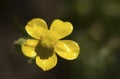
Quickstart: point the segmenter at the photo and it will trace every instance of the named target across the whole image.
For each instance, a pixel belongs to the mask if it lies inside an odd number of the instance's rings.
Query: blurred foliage
[[[67,38],[74,40],[80,44],[81,48],[81,53],[79,57],[79,58],[74,61],[66,61],[60,58],[59,57],[59,62],[57,66],[52,70],[48,72],[43,72],[33,64],[31,68],[27,66],[25,60],[23,65],[22,61],[23,63],[23,58],[22,56],[18,54],[16,55],[12,55],[11,61],[13,68],[13,69],[10,69],[12,73],[12,70],[17,73],[16,78],[20,79],[18,78],[23,75],[22,79],[120,79],[120,34],[120,0],[23,0],[25,1],[19,0],[13,0],[8,1],[6,0],[2,1],[2,0],[0,2],[0,6],[1,16],[0,14],[2,24],[8,22],[6,23],[10,25],[6,28],[13,28],[8,32],[15,31],[13,35],[12,32],[9,37],[13,36],[12,41],[9,42],[12,42],[22,36],[27,36],[27,35],[23,33],[25,32],[15,28],[19,28],[25,28],[24,27],[28,21],[29,20],[33,18],[38,17],[45,19],[49,25],[53,19],[58,18],[66,21],[70,21],[73,24],[74,28],[74,32],[68,37]],[[23,68],[24,68],[24,70],[18,73],[16,72]],[[18,62],[21,64],[17,65],[16,63],[12,63],[12,62]],[[11,24],[12,22],[14,27],[9,27]],[[14,70],[14,65],[18,68]],[[17,27],[18,25],[22,27]],[[4,33],[5,35],[8,31]],[[3,27],[1,28],[5,28],[7,27]],[[16,51],[13,52],[16,53]],[[7,43],[6,44],[8,47]],[[20,74],[22,75],[17,75]]]
[[[120,26],[120,4],[119,0],[78,0],[74,1],[69,1],[65,3],[69,3],[71,5],[67,5],[72,7],[72,11],[70,7],[68,11],[65,15],[69,15],[70,17],[66,19],[70,19],[73,23],[75,27],[76,31],[74,35],[75,38],[74,39],[80,43],[81,47],[81,54],[79,58],[75,64],[70,68],[75,69],[73,73],[71,75],[75,72],[76,72],[74,77],[70,77],[70,79],[74,79],[72,78],[78,79],[82,78],[83,79],[119,79],[120,77],[120,69],[119,71],[120,61],[119,59],[120,55],[120,35],[119,37],[120,31],[119,32]],[[85,65],[83,66],[81,68],[81,65]],[[75,66],[79,65],[78,66],[78,67]],[[80,74],[77,73],[79,72]],[[81,77],[80,75],[81,73]]]

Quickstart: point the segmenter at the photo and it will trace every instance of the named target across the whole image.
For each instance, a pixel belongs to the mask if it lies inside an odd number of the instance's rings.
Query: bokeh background
[[[120,0],[0,0],[0,79],[120,79]],[[46,72],[42,71],[39,67],[37,67],[34,61],[27,58],[21,53],[20,46],[14,44],[15,41],[22,37],[26,37],[27,35],[24,29],[25,26],[27,22],[34,18],[43,18],[47,22],[49,27],[54,19],[58,18],[64,21],[69,21],[73,24],[74,28],[74,29],[73,33],[69,36],[64,39],[69,39],[74,40],[79,43],[80,47],[81,47],[81,51],[79,56],[78,59],[71,61],[67,61],[63,59],[58,56],[58,63],[56,67],[51,70]]]

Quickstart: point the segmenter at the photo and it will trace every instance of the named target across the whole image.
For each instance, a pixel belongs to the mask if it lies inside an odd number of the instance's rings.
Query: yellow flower
[[[57,62],[57,58],[56,54],[65,59],[70,60],[76,59],[78,57],[80,50],[80,49],[79,45],[75,42],[71,40],[59,40],[69,35],[73,31],[73,27],[71,23],[69,22],[64,22],[58,19],[54,20],[51,25],[50,29],[49,30],[46,23],[43,19],[39,18],[35,18],[28,22],[28,23],[25,27],[26,30],[28,34],[32,37],[33,37],[32,39],[28,39],[23,43],[21,47],[22,49],[23,54],[28,57],[35,58],[36,62],[37,65],[45,71],[49,70],[56,66]]]

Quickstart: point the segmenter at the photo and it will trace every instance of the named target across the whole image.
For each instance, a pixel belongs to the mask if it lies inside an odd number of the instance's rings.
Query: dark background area
[[[0,0],[0,79],[120,79],[120,0]],[[64,39],[70,39],[75,41],[78,42],[81,48],[81,51],[79,56],[78,59],[72,61],[68,61],[63,59],[58,56],[58,63],[56,67],[51,70],[46,72],[42,71],[39,67],[37,67],[33,59],[32,63],[31,60],[25,57],[21,52],[20,47],[15,45],[14,42],[20,38],[22,37],[26,37],[27,36],[24,28],[27,22],[34,18],[42,18],[47,22],[49,27],[54,19],[58,18],[64,21],[69,21],[73,24],[74,28],[74,29],[73,33],[69,36]]]

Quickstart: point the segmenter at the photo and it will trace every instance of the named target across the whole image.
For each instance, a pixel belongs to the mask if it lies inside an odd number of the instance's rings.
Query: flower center
[[[52,55],[54,52],[54,47],[56,43],[57,40],[55,39],[53,35],[50,34],[50,32],[48,32],[46,33],[40,37],[39,43],[37,45],[35,50],[38,56],[40,56],[40,58],[46,59],[51,56],[52,56]]]

